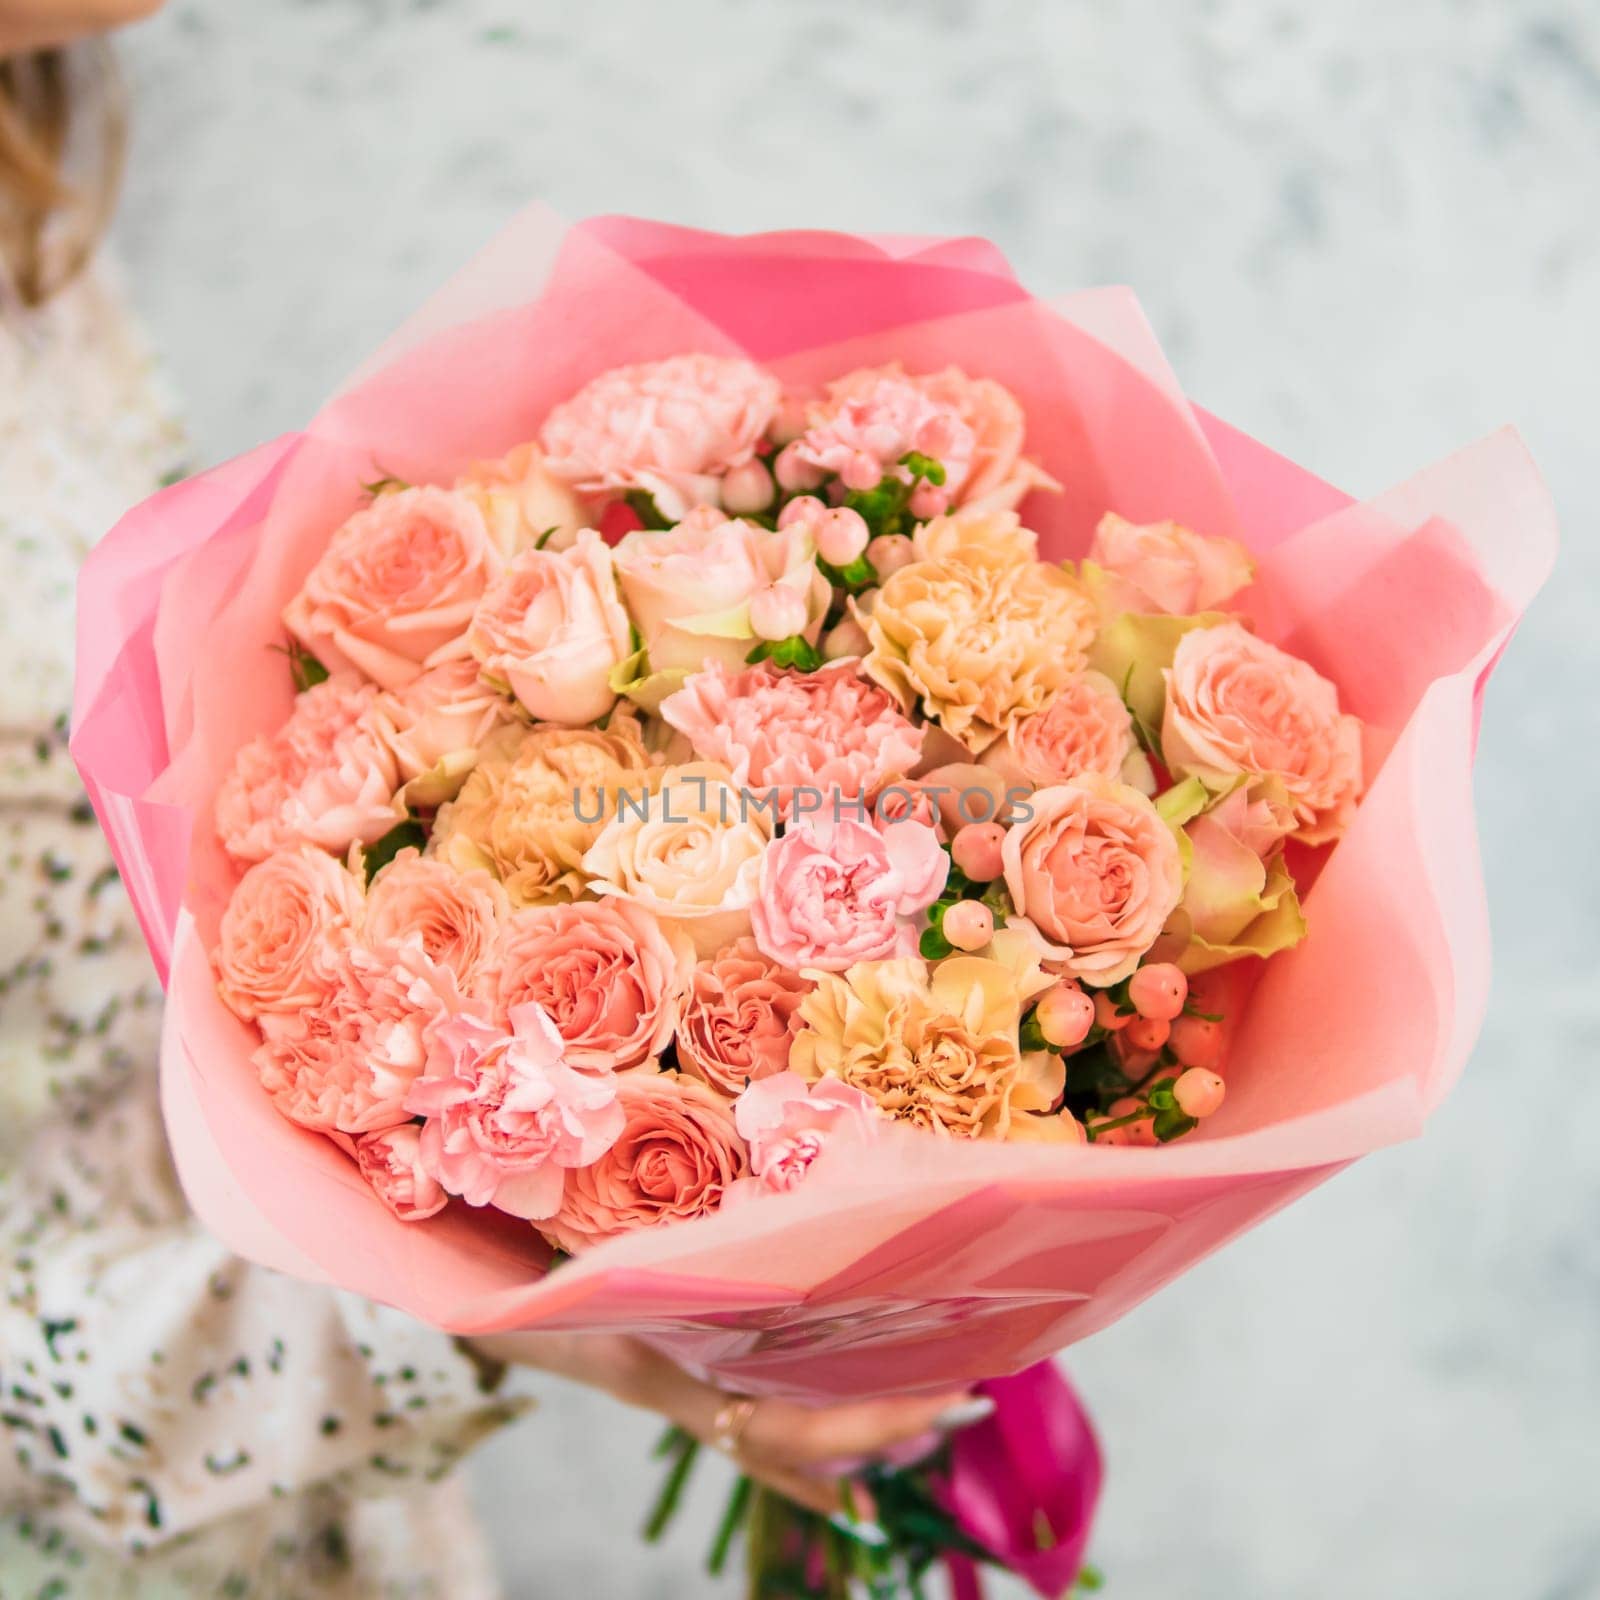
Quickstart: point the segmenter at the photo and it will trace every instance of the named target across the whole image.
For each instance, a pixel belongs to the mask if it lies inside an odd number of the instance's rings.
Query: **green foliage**
[[[794,635],[780,641],[760,641],[744,658],[749,665],[768,659],[779,667],[790,667],[807,672],[817,671],[825,663],[820,650],[801,635]]]
[[[363,852],[363,864],[368,885],[379,871],[396,857],[403,849],[414,848],[420,850],[425,847],[428,837],[427,830],[418,819],[409,818],[389,831]]]

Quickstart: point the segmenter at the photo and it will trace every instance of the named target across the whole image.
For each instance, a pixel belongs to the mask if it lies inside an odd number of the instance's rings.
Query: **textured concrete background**
[[[1565,555],[1491,691],[1479,770],[1481,817],[1499,949],[1490,1021],[1468,1077],[1422,1143],[1373,1158],[1210,1262],[1070,1358],[1106,1432],[1112,1467],[1097,1555],[1121,1600],[1307,1600],[1312,1597],[1580,1600],[1600,1594],[1600,1079],[1595,1058],[1600,867],[1591,821],[1596,739],[1600,291],[1600,7],[1591,0],[1346,0],[1334,5],[972,0],[610,0],[590,5],[329,0],[261,6],[183,0],[127,39],[140,119],[120,241],[138,301],[177,372],[206,462],[302,422],[328,388],[523,201],[540,195],[571,215],[619,209],[737,230],[798,223],[993,236],[1036,289],[1132,283],[1192,394],[1344,487],[1368,495],[1508,419],[1522,426],[1564,514]],[[630,1539],[650,1429],[585,1396],[560,1394],[534,1423],[484,1452],[477,1476],[513,1596],[703,1595],[697,1529],[648,1557]],[[692,1508],[703,1528],[715,1484]]]

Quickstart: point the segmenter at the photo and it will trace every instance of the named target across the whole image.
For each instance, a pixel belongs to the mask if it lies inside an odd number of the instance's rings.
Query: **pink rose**
[[[449,972],[427,959],[419,939],[376,951],[356,944],[344,952],[339,986],[320,1004],[292,1014],[268,1014],[259,1018],[264,1040],[251,1057],[261,1083],[279,1111],[297,1124],[320,1131],[356,1134],[392,1127],[407,1120],[406,1096],[426,1063],[432,1034],[464,1004]]]
[[[597,1161],[569,1174],[559,1214],[541,1228],[558,1247],[574,1254],[604,1240],[642,1228],[688,1220],[716,1211],[728,1189],[747,1171],[748,1157],[728,1103],[702,1082],[673,1073],[634,1072],[614,1078],[626,1123],[620,1136]]]
[[[280,850],[249,869],[235,888],[221,920],[216,958],[219,994],[233,1012],[246,1021],[268,1012],[295,1012],[324,1002],[339,984],[343,954],[362,918],[363,904],[360,881],[336,859],[307,845]]]
[[[1178,776],[1196,776],[1215,790],[1228,787],[1238,775],[1279,778],[1294,809],[1301,841],[1315,845],[1336,838],[1347,826],[1362,788],[1361,726],[1357,718],[1340,712],[1336,687],[1305,663],[1253,635],[1237,622],[1185,633],[1166,676],[1167,692],[1161,743],[1166,765]]]
[[[453,488],[475,503],[497,548],[507,561],[523,548],[538,543],[553,549],[566,549],[589,520],[571,488],[548,469],[536,444],[521,444],[499,459],[474,462],[456,481]]]
[[[503,564],[479,510],[470,498],[445,489],[425,487],[382,493],[339,528],[283,615],[288,630],[331,671],[353,668],[387,688],[399,687],[458,645],[481,598]]]
[[[1189,615],[1218,607],[1231,599],[1253,579],[1253,561],[1247,549],[1231,539],[1201,535],[1173,521],[1138,526],[1113,513],[1107,513],[1098,524],[1087,559],[1112,577],[1101,589],[1102,607],[1109,615],[1124,611]]]
[[[1111,778],[1121,776],[1137,751],[1132,718],[1114,684],[1099,672],[1086,671],[1060,688],[1041,711],[1020,718],[1002,738],[983,752],[980,764],[996,771],[1010,783],[1044,788],[1088,772]]]
[[[761,794],[776,790],[785,815],[791,810],[796,785],[853,797],[873,794],[892,777],[909,772],[920,759],[924,733],[902,714],[892,694],[858,676],[855,663],[843,660],[811,673],[775,668],[765,663],[734,673],[717,662],[689,678],[683,688],[662,702],[658,714],[688,737],[697,756],[727,765],[737,783]]]
[[[748,935],[695,967],[677,1030],[677,1055],[680,1067],[732,1098],[751,1081],[782,1072],[787,1063],[799,1005],[812,985],[800,974],[766,958]]]
[[[824,813],[796,821],[768,849],[762,862],[759,894],[750,914],[756,943],[772,960],[793,968],[841,971],[859,962],[914,955],[923,912],[942,892],[950,863],[932,828],[911,820],[876,825],[835,817],[832,802]]]
[[[409,847],[399,853],[374,876],[368,894],[364,939],[371,946],[397,945],[409,937],[420,940],[424,952],[434,963],[450,971],[463,994],[475,994],[492,976],[502,924],[510,914],[510,904],[503,886],[487,870],[461,871],[443,861],[424,857]]]
[[[360,1172],[386,1207],[402,1221],[420,1221],[439,1213],[449,1201],[445,1190],[423,1166],[418,1127],[407,1124],[361,1136],[356,1142],[356,1159]]]
[[[743,358],[690,354],[604,372],[550,413],[540,433],[548,469],[590,495],[640,489],[650,492],[663,515],[676,522],[695,504],[717,504],[723,474],[751,460],[777,409],[780,392],[779,382]]]
[[[405,808],[397,793],[400,782],[396,761],[377,733],[374,712],[377,690],[348,673],[337,674],[297,696],[291,716],[275,735],[258,737],[239,749],[233,768],[219,788],[215,805],[216,828],[227,853],[242,863],[262,860],[275,851],[304,842],[342,855],[352,842],[372,843],[405,818]]]
[[[806,602],[806,636],[815,643],[833,596],[831,587],[815,565],[815,550],[809,530],[800,523],[776,532],[703,506],[672,530],[630,532],[613,552],[617,577],[627,609],[640,632],[652,671],[697,671],[713,661],[739,672],[756,639],[748,611],[753,596],[774,585],[792,590]]]
[[[1084,774],[1067,783],[1037,791],[1031,798],[1032,818],[1008,831],[1002,849],[1005,882],[1018,915],[1029,922],[1046,943],[1047,954],[1080,980],[1102,988],[1129,976],[1158,937],[1183,893],[1183,868],[1178,840],[1147,797],[1130,787],[1095,774]]]
[[[475,1206],[491,1205],[512,1215],[534,1220],[550,1217],[561,1203],[566,1171],[598,1161],[624,1129],[615,1077],[578,1072],[564,1060],[564,1044],[553,1022],[537,1004],[514,1008],[509,1033],[475,1015],[461,1014],[439,1028],[432,1039],[426,1073],[416,1081],[406,1101],[407,1110],[426,1117],[420,1138],[423,1164],[445,1188]]]
[[[564,1040],[565,1061],[577,1070],[606,1071],[635,1068],[660,1055],[672,1038],[680,1000],[692,969],[693,951],[686,938],[668,936],[652,915],[627,901],[611,899],[529,908],[514,913],[505,930],[499,952],[496,1004],[503,1013],[532,1002],[541,1005]]]
[[[828,1075],[810,1084],[797,1074],[787,1072],[752,1082],[738,1098],[734,1110],[736,1128],[748,1146],[752,1176],[767,1190],[781,1193],[792,1189],[804,1179],[813,1163],[829,1145],[865,1145],[878,1138],[884,1121],[874,1101],[861,1090]]]
[[[487,592],[473,617],[468,643],[489,678],[507,683],[519,702],[538,720],[574,726],[596,721],[609,711],[617,698],[609,683],[613,671],[631,652],[629,618],[617,595],[610,551],[592,529],[582,529],[571,548],[560,552],[531,546],[523,550]]]
[[[461,656],[429,669],[398,690],[380,693],[373,706],[373,725],[379,737],[395,758],[408,805],[433,808],[454,797],[478,761],[480,749],[498,729],[514,721],[512,702],[482,680],[477,660]]]

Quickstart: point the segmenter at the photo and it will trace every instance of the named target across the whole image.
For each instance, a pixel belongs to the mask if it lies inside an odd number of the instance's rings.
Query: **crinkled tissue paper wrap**
[[[1539,476],[1514,432],[1494,434],[1376,499],[1360,504],[1186,401],[1129,291],[1032,298],[989,243],[796,232],[735,238],[611,216],[571,226],[534,207],[421,309],[301,431],[165,490],[127,514],[93,554],[82,575],[73,750],[168,987],[161,1084],[170,1137],[187,1196],[203,1222],[240,1254],[297,1276],[334,1283],[461,1334],[528,1328],[634,1330],[738,1390],[831,1398],[942,1385],[1015,1371],[1109,1324],[1206,1254],[1369,1151],[1416,1135],[1458,1077],[1478,1029],[1488,987],[1489,947],[1469,770],[1483,685],[1554,557],[1553,513]],[[271,1107],[248,1062],[253,1034],[218,1001],[206,957],[235,874],[210,829],[212,794],[242,742],[281,723],[291,704],[290,674],[271,654],[283,605],[374,475],[435,482],[531,438],[552,406],[605,368],[691,350],[745,354],[798,383],[897,358],[916,371],[954,363],[1007,384],[1027,409],[1029,450],[1065,487],[1024,507],[1048,557],[1079,556],[1104,511],[1242,538],[1260,561],[1249,608],[1262,632],[1330,677],[1367,727],[1371,789],[1308,893],[1309,939],[1263,969],[1231,1044],[1226,1107],[1183,1142],[1163,1149],[962,1143],[898,1130],[864,1158],[825,1156],[799,1191],[605,1244],[547,1276],[548,1250],[528,1226],[459,1204],[422,1225],[391,1217],[334,1143],[290,1124]]]

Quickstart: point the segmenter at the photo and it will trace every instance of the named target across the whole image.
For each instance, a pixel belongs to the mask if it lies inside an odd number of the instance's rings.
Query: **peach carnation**
[[[727,1190],[748,1171],[748,1155],[729,1104],[705,1084],[675,1073],[635,1072],[614,1078],[625,1121],[622,1133],[598,1161],[568,1174],[559,1214],[540,1227],[558,1247],[574,1254],[602,1241],[643,1228],[693,1219],[717,1211]]]
[[[382,493],[340,527],[283,615],[288,630],[330,671],[353,668],[387,688],[400,687],[459,643],[481,598],[503,563],[473,500],[434,486]]]
[[[403,849],[375,875],[368,892],[364,940],[375,947],[397,944],[409,937],[419,939],[428,958],[450,971],[463,993],[474,994],[489,980],[497,952],[501,925],[509,914],[509,901],[501,884],[486,871],[461,871],[441,860],[423,857],[416,849]]]
[[[363,907],[361,882],[338,861],[320,850],[304,845],[278,851],[249,869],[234,890],[221,920],[216,958],[219,995],[234,1013],[246,1021],[269,1012],[291,1013],[325,1002],[340,982],[342,954],[361,922]]]
[[[651,494],[663,515],[676,522],[695,504],[717,504],[722,475],[752,458],[776,411],[780,395],[779,382],[746,359],[705,354],[688,354],[604,372],[551,412],[539,434],[549,470],[591,496],[639,488]]]
[[[726,765],[739,785],[761,793],[775,791],[785,816],[792,810],[795,787],[852,797],[875,794],[890,778],[909,772],[920,758],[924,733],[901,713],[888,691],[859,677],[854,663],[845,660],[808,673],[763,664],[734,673],[717,663],[690,677],[683,688],[662,702],[659,715],[689,738],[697,756]]]
[[[1056,566],[1014,561],[996,552],[967,548],[938,559],[913,563],[894,573],[881,587],[866,622],[871,647],[864,670],[908,707],[920,700],[927,715],[976,754],[1005,734],[1018,719],[1038,711],[1084,667],[1095,624],[1094,608],[1074,578]]]
[[[1251,634],[1237,622],[1185,633],[1166,674],[1167,691],[1161,743],[1165,763],[1178,776],[1196,776],[1215,790],[1229,787],[1239,775],[1279,779],[1294,810],[1299,838],[1314,845],[1336,838],[1347,826],[1362,788],[1361,725],[1356,717],[1340,712],[1337,688],[1306,663]]]
[[[377,690],[349,673],[337,674],[297,696],[290,717],[274,735],[255,738],[240,749],[230,772],[218,789],[214,819],[223,846],[236,861],[254,862],[302,841],[341,855],[352,842],[372,843],[405,818],[405,808],[397,793],[401,781],[395,759],[378,734],[374,714]]]
[[[798,973],[766,957],[748,935],[695,966],[677,1029],[677,1057],[680,1067],[730,1097],[738,1095],[748,1082],[782,1072],[787,1064],[797,1008],[812,984]]]
[[[542,1006],[563,1038],[565,1060],[578,1070],[605,1071],[635,1068],[660,1055],[672,1038],[680,1000],[689,980],[694,955],[686,940],[667,935],[653,917],[624,900],[606,900],[524,909],[514,914],[505,929],[499,950],[495,1000],[502,1014],[531,1001]]]

